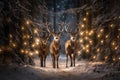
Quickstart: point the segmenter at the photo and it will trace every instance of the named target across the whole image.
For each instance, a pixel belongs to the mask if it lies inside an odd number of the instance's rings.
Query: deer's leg
[[[53,68],[55,68],[55,56],[53,54],[52,56]]]
[[[71,64],[71,68],[73,65],[72,60],[72,56],[70,55]]]
[[[68,54],[66,54],[66,69],[68,66]]]
[[[43,57],[40,57],[41,64],[40,62],[42,68],[43,66]]]
[[[46,55],[44,58],[44,67],[46,67]]]
[[[58,55],[57,60],[57,68],[59,68],[59,63],[58,65],[59,57]]]
[[[74,65],[73,65],[75,68],[75,56],[74,54],[73,59]]]

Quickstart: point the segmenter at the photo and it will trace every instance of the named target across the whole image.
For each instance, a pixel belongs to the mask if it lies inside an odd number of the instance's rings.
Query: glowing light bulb
[[[33,53],[31,52],[28,54],[31,56],[33,56]]]
[[[103,44],[103,42],[105,41],[101,40],[101,44]]]
[[[101,29],[100,32],[103,32],[104,30],[105,29]]]
[[[109,59],[108,58],[108,56],[105,56],[105,60]]]
[[[35,44],[32,44],[32,47],[35,47]]]
[[[89,48],[89,45],[86,45],[86,48]]]
[[[81,36],[84,35],[84,32],[81,32],[80,34]]]
[[[84,18],[83,17],[83,21],[86,21],[88,19]]]
[[[86,25],[82,24],[81,27],[84,28],[85,26]]]
[[[39,51],[37,50],[34,52],[37,54],[39,54]]]
[[[24,42],[24,45],[27,45],[27,42]]]
[[[21,29],[22,30],[26,29],[22,26]]]
[[[39,32],[38,31],[37,29],[34,29],[34,32],[35,34]]]
[[[30,23],[29,19],[28,21],[27,19],[26,24],[29,25]]]
[[[118,59],[120,60],[120,56]]]
[[[112,28],[114,25],[115,24],[111,24],[110,27]]]
[[[83,39],[82,40],[81,38],[80,43],[83,43]]]
[[[89,15],[88,11],[87,13],[86,11],[86,15]]]
[[[98,47],[97,52],[100,52],[100,48],[99,49]]]
[[[19,51],[22,53],[24,53],[24,50],[22,49]]]
[[[117,59],[113,58],[113,62],[114,61]]]
[[[99,33],[97,37],[100,38],[101,35]]]
[[[93,59],[96,59],[96,56],[93,56]]]

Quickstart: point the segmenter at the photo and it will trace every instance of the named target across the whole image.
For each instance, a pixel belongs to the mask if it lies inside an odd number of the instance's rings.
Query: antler
[[[70,31],[69,26],[71,24],[67,23],[69,24],[65,24],[65,31],[70,35],[71,35],[71,31],[70,33],[71,29]]]
[[[62,29],[61,31],[59,27],[59,30],[61,34],[64,30],[64,23],[59,23],[59,26],[63,28]]]
[[[53,35],[55,34],[54,29],[52,30],[54,31],[50,31],[50,25],[52,24],[49,23],[45,23],[45,25],[47,29],[48,32]]]

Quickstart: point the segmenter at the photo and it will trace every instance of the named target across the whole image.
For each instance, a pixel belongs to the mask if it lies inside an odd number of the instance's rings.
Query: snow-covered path
[[[116,76],[111,78],[111,75],[110,78],[109,79],[109,75],[106,75],[112,72],[108,70],[110,69],[104,70],[104,64],[101,62],[96,62],[92,63],[94,62],[81,61],[77,61],[76,63],[76,67],[70,67],[66,68],[65,65],[65,57],[60,57],[59,63],[59,67],[61,68],[57,69],[54,69],[52,68],[51,59],[49,56],[47,59],[47,63],[46,68],[41,68],[39,64],[39,60],[37,57],[35,60],[36,65],[35,66],[23,65],[25,66],[11,65],[8,66],[4,65],[0,65],[0,80],[120,80],[120,77],[118,77],[120,73],[120,72],[111,71],[114,73],[112,75],[117,75],[117,78]],[[97,71],[96,66],[96,65],[100,65],[100,66]],[[105,77],[107,76],[107,78],[103,78]]]

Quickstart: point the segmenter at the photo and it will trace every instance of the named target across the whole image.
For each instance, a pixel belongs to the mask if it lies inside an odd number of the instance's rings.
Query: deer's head
[[[48,23],[47,25],[47,29],[49,33],[53,36],[53,41],[57,42],[61,41],[60,40],[61,35],[64,30],[64,27],[62,22],[61,25],[60,23],[58,28],[59,30],[60,31],[56,32],[55,32],[53,28],[51,32],[49,25]],[[62,29],[60,29],[60,28],[61,28]]]
[[[70,29],[69,25],[67,24],[65,27],[65,31],[67,32],[70,37],[70,40],[74,42],[76,41],[79,30],[79,28],[77,26],[74,31]]]

